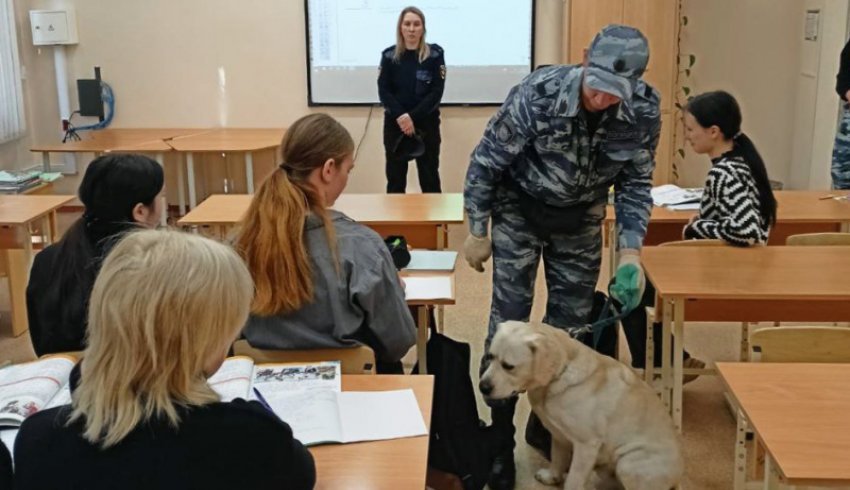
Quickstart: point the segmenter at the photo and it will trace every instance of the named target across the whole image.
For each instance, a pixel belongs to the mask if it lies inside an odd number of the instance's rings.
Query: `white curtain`
[[[15,20],[12,0],[0,0],[0,144],[18,138],[24,134],[25,127],[20,69],[18,54],[18,48],[15,30]]]

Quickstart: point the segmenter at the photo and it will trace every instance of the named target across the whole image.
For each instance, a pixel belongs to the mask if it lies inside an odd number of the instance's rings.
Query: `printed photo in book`
[[[241,355],[228,359],[208,381],[211,387],[226,401],[236,398],[260,401],[291,427],[296,438],[306,445],[390,439],[427,435],[427,430],[418,404],[412,390],[360,392],[342,391],[340,363],[336,361],[310,364],[254,364],[252,359]]]
[[[70,373],[77,360],[72,357],[61,355],[55,355],[31,362],[8,366],[0,370],[0,427],[19,427],[25,418],[41,410],[71,403],[70,389],[68,383]]]

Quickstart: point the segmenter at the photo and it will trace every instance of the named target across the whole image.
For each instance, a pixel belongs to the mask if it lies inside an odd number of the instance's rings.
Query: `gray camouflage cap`
[[[589,47],[587,59],[588,63],[585,72],[585,83],[590,87],[617,96],[626,104],[630,103],[636,82],[641,77],[645,70],[649,59],[649,46],[646,38],[638,29],[624,25],[610,24],[602,29],[595,37]]]

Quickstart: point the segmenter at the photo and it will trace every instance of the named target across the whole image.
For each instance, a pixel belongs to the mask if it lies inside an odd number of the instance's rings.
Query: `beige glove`
[[[486,237],[478,237],[471,234],[466,239],[464,243],[464,255],[470,266],[479,272],[484,272],[483,263],[489,259],[492,253],[492,245],[490,239]]]

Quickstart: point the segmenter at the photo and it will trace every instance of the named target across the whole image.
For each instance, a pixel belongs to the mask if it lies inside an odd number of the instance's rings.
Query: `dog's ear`
[[[553,346],[553,342],[549,339],[543,333],[537,332],[526,337],[525,341],[532,355],[532,375],[536,386],[545,386],[549,384],[565,361],[564,353],[557,349],[557,345]]]

